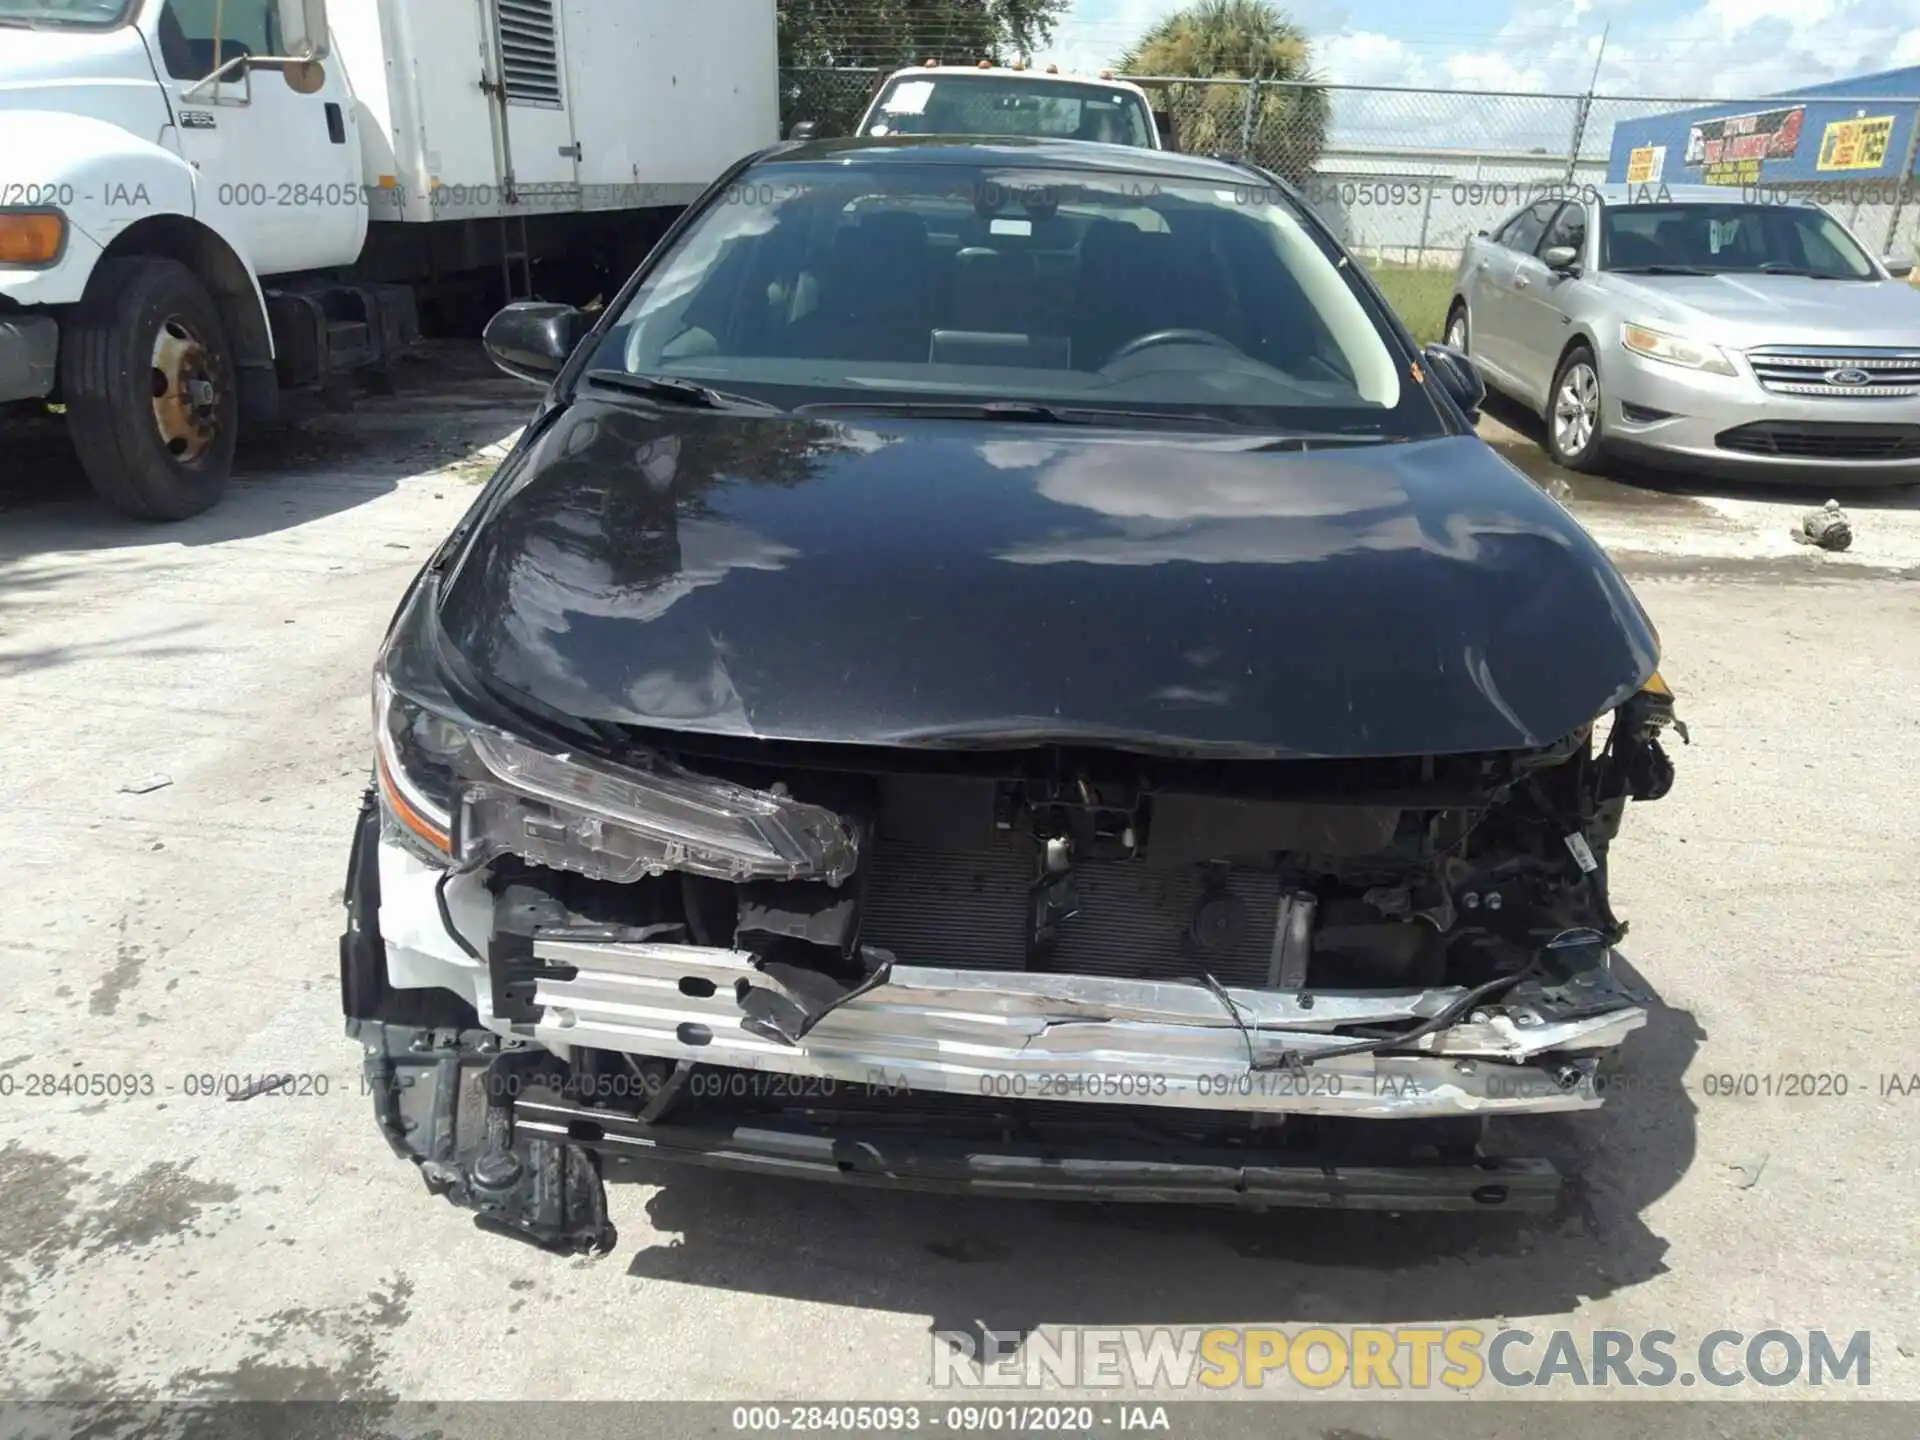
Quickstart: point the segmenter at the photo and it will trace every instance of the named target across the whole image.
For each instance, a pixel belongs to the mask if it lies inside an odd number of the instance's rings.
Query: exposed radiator
[[[1080,912],[1060,924],[1058,941],[1044,967],[1050,971],[1128,978],[1194,979],[1205,972],[1226,985],[1257,986],[1267,984],[1279,907],[1279,879],[1271,873],[1237,869],[1226,872],[1224,891],[1232,900],[1222,911],[1234,921],[1214,947],[1202,950],[1188,937],[1208,884],[1203,868],[1155,869],[1139,861],[1087,862],[1074,869]],[[883,840],[872,857],[862,909],[862,939],[914,964],[1002,970],[1025,969],[1031,914],[1030,886],[1038,871],[1032,840],[1003,832],[990,846],[954,852],[898,840]]]

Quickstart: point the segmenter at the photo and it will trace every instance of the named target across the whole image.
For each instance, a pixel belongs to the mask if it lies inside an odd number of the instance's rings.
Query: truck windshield
[[[1837,222],[1819,210],[1803,205],[1679,202],[1607,207],[1602,224],[1603,268],[1626,272],[1777,273],[1838,280],[1876,279],[1873,264]]]
[[[1241,426],[1402,438],[1443,433],[1437,411],[1398,360],[1383,317],[1346,277],[1284,195],[1233,185],[1093,169],[911,162],[892,150],[884,160],[770,164],[750,169],[696,217],[673,252],[647,277],[593,358],[593,370],[680,381],[792,410],[806,404],[1025,405],[1047,417],[1101,411],[1149,423],[1181,416]]]
[[[122,24],[135,0],[0,0],[0,25],[25,26],[31,28],[73,28],[106,29]]]
[[[1119,88],[1083,82],[1001,74],[934,74],[894,77],[871,109],[863,132],[870,135],[911,134],[1004,135],[1073,139],[1153,148],[1155,134],[1152,116],[1138,96]]]

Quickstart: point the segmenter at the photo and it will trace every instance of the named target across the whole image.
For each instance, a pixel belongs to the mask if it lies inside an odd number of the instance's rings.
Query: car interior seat
[[[819,304],[790,328],[789,340],[793,354],[882,361],[925,360],[933,320],[934,272],[928,227],[919,217],[901,212],[884,212],[864,217],[839,231],[818,273]]]

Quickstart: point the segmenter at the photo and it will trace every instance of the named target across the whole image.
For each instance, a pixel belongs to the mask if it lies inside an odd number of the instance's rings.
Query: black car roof
[[[974,137],[938,135],[840,138],[785,142],[759,154],[750,168],[768,164],[947,164],[985,168],[1024,165],[1151,176],[1165,180],[1247,184],[1251,171],[1226,161],[1143,147],[1037,137]]]

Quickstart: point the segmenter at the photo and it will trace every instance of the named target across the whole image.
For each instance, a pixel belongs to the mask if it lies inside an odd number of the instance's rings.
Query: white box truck
[[[580,303],[615,289],[682,209],[737,159],[778,140],[776,0],[0,0],[0,407],[62,404],[85,472],[105,500],[143,518],[179,519],[210,507],[223,491],[240,431],[276,421],[284,390],[326,387],[348,372],[381,365],[419,333],[421,315],[472,334],[492,307],[533,294]]]

